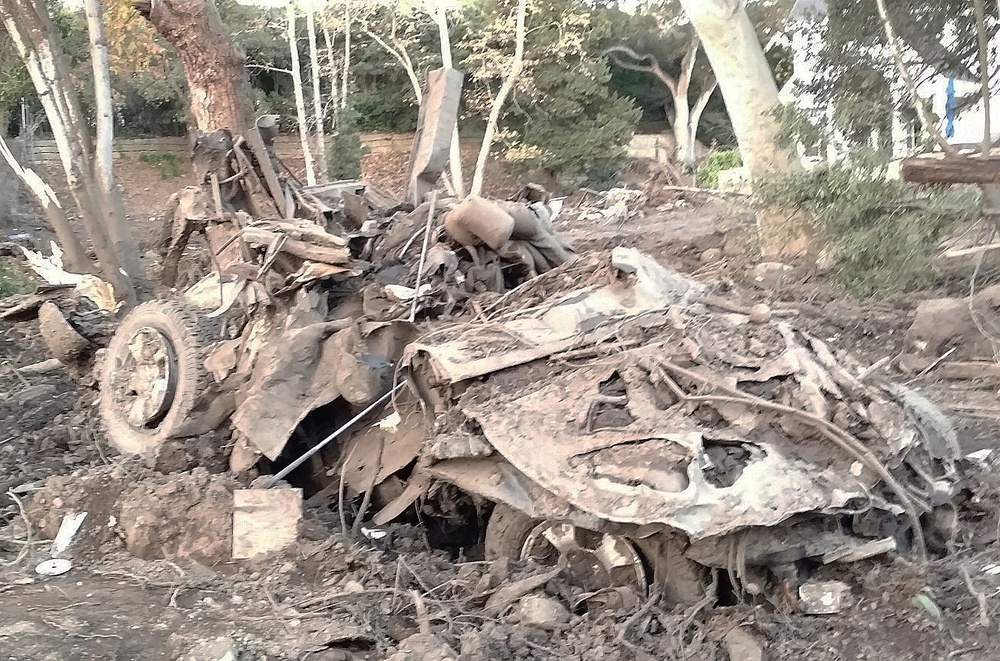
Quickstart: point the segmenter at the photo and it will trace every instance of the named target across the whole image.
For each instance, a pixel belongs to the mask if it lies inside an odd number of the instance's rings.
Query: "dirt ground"
[[[427,652],[399,650],[402,641],[425,626],[467,661],[531,659],[667,659],[751,661],[759,657],[732,642],[746,633],[762,648],[764,659],[835,661],[862,659],[983,661],[1000,657],[1000,486],[994,464],[971,472],[949,556],[922,564],[906,559],[880,559],[824,567],[817,578],[844,581],[851,589],[850,605],[837,615],[805,616],[784,603],[705,603],[669,611],[653,600],[630,611],[574,612],[547,628],[520,624],[517,605],[498,611],[488,606],[502,588],[544,571],[536,566],[482,561],[473,547],[466,556],[432,549],[422,528],[390,525],[386,538],[350,540],[329,508],[308,505],[297,546],[289,553],[259,561],[232,561],[213,551],[211,541],[225,547],[229,478],[200,471],[166,477],[114,454],[102,435],[93,390],[78,387],[63,372],[22,376],[15,369],[49,358],[33,323],[0,324],[0,495],[0,527],[0,657],[8,659],[321,659],[446,658]],[[580,250],[624,245],[640,248],[674,268],[709,281],[747,306],[760,302],[796,310],[794,322],[868,365],[899,353],[918,301],[951,288],[949,283],[876,302],[852,299],[815,268],[797,264],[778,282],[760,280],[746,245],[754,216],[738,204],[698,197],[623,220],[562,218],[556,226]],[[931,371],[913,383],[953,413],[963,450],[1000,449],[1000,416],[996,383],[942,381]],[[146,249],[152,248],[156,214],[169,195],[192,176],[162,180],[153,167],[136,162],[120,170],[127,210]],[[73,568],[62,576],[40,577],[33,569],[46,556],[62,512],[87,510],[85,526],[68,553]],[[573,591],[556,576],[544,583],[540,591],[569,609]],[[151,521],[175,519],[172,529],[154,532]],[[395,168],[368,164],[372,175]],[[374,178],[389,191],[399,184]],[[197,563],[190,548],[201,549]]]

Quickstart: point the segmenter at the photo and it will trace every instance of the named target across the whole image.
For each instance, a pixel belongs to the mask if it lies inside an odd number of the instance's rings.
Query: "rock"
[[[760,644],[747,631],[740,627],[735,627],[726,634],[724,642],[730,661],[763,661],[763,650]]]
[[[770,307],[765,304],[760,303],[751,307],[750,311],[749,318],[752,323],[762,324],[767,323],[770,321],[772,313]]]
[[[271,489],[236,489],[233,494],[233,542],[232,559],[245,559],[280,551],[294,545],[297,539],[298,524],[302,514],[302,489],[275,488]]]
[[[530,595],[521,600],[519,608],[520,623],[524,625],[533,626],[547,630],[554,630],[569,622],[570,615],[567,609],[559,602],[548,597],[537,595]]]
[[[905,336],[909,352],[931,359],[936,358],[952,347],[958,347],[951,359],[993,359],[993,344],[979,328],[993,328],[1000,320],[996,311],[1000,305],[1000,284],[981,290],[971,301],[967,298],[945,298],[923,301],[918,305],[913,323]],[[973,310],[979,319],[974,319]]]
[[[70,364],[91,344],[67,320],[58,307],[49,300],[41,306],[38,314],[40,335],[54,357],[66,364]]]
[[[398,651],[389,657],[387,661],[457,661],[458,655],[445,641],[433,634],[416,634],[407,638],[402,642]]]
[[[236,643],[230,638],[221,637],[208,641],[202,641],[195,644],[179,657],[179,661],[236,661],[239,657],[239,649]]]
[[[56,358],[52,358],[25,366],[17,369],[18,373],[22,375],[36,375],[47,374],[62,369],[64,366],[62,362]]]
[[[763,262],[756,265],[753,270],[754,280],[761,286],[766,289],[773,289],[779,286],[785,282],[793,270],[792,266],[778,262]]]
[[[851,594],[849,586],[841,581],[807,583],[799,587],[800,606],[803,613],[808,614],[833,614],[838,613],[849,605]]]
[[[700,257],[701,262],[708,264],[714,263],[720,260],[723,256],[723,252],[718,248],[709,248],[702,253]]]

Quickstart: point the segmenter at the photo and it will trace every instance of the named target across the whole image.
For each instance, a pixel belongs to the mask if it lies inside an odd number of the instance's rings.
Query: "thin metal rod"
[[[396,392],[406,385],[406,381],[402,381],[339,428],[315,446],[310,449],[289,465],[266,481],[262,488],[270,488],[307,460],[365,416],[388,401]]]
[[[426,258],[429,246],[429,241],[432,229],[437,200],[437,192],[435,189],[431,194],[430,204],[428,214],[423,241],[422,250],[419,262],[415,290],[410,312],[409,321],[414,322],[419,298]]]

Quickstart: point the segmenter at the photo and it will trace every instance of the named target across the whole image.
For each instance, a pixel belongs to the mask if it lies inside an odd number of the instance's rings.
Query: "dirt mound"
[[[53,538],[64,515],[87,511],[87,518],[73,547],[76,553],[107,552],[123,544],[128,553],[144,559],[187,559],[211,566],[229,561],[232,547],[232,517],[234,480],[228,475],[210,475],[206,469],[197,468],[188,473],[164,475],[136,467],[112,466],[51,478],[27,505],[27,520],[45,538]]]

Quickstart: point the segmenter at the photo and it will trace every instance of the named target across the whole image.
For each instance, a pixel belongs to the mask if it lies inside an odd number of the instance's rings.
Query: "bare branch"
[[[947,141],[938,129],[932,122],[924,102],[919,95],[912,75],[904,62],[902,50],[889,17],[886,7],[885,0],[876,0],[879,13],[887,40],[897,69],[914,103],[918,117],[923,128],[946,154],[956,156],[957,152]]]
[[[677,80],[664,71],[655,57],[651,54],[641,54],[624,45],[608,47],[604,52],[612,58],[615,64],[625,69],[653,74],[667,86],[674,97],[678,95],[678,84]],[[616,56],[619,52],[639,62],[649,62],[645,65],[632,63],[622,60]]]
[[[363,30],[365,34],[371,38],[382,48],[396,59],[404,69],[410,81],[416,97],[418,105],[422,105],[422,89],[419,80],[408,56],[404,50],[398,50],[389,44],[375,33],[366,27]]]

